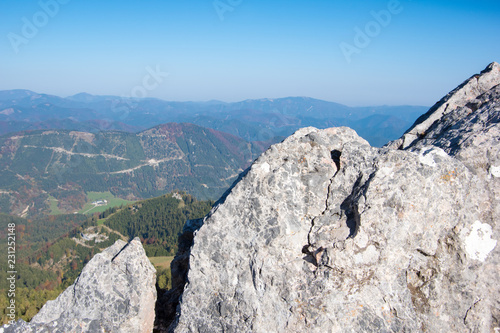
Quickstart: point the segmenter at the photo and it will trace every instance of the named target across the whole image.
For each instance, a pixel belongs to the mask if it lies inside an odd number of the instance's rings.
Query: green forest
[[[146,252],[149,257],[160,256],[171,256],[176,253],[179,233],[181,232],[186,220],[199,218],[205,216],[210,210],[214,202],[212,201],[197,201],[193,196],[183,193],[176,198],[170,194],[155,198],[139,202],[129,205],[108,217],[104,223],[108,227],[132,238],[139,237],[143,243]],[[103,217],[110,213],[104,212]]]

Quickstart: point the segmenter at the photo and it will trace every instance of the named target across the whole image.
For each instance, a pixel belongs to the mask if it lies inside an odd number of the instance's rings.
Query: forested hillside
[[[232,183],[241,172],[266,148],[268,144],[252,144],[232,135],[190,124],[165,124],[137,134],[113,132],[90,133],[58,130],[26,132],[0,137],[0,212],[27,217],[50,213],[57,210],[63,213],[72,213],[80,210],[87,201],[87,192],[110,192],[117,197],[130,200],[136,200],[154,197],[179,189],[184,190],[200,199],[217,199]]]
[[[108,227],[132,238],[136,237],[140,237],[143,242],[146,252],[148,256],[172,256],[177,252],[178,236],[181,231],[186,220],[199,218],[205,216],[210,210],[214,201],[197,201],[193,196],[186,194],[181,195],[177,194],[174,196],[168,195],[139,202],[130,205],[108,217],[104,223]]]
[[[75,232],[81,225],[87,221],[87,217],[80,215],[68,215],[50,216],[34,220],[15,217],[0,213],[0,252],[7,254],[7,241],[8,225],[15,225],[15,238],[16,250],[15,254],[16,288],[16,309],[18,318],[31,318],[48,299],[54,299],[67,286],[71,284],[83,266],[85,258],[89,259],[92,250],[79,246],[69,239],[70,234]],[[0,301],[0,307],[2,311],[2,323],[6,323],[8,317],[4,316],[8,302],[7,293],[9,286],[7,267],[7,255],[0,256]]]

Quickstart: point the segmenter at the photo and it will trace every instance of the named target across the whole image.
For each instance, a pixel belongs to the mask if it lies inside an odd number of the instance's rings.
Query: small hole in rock
[[[331,157],[335,164],[338,171],[340,168],[340,159],[342,152],[338,150],[332,150],[331,153]]]

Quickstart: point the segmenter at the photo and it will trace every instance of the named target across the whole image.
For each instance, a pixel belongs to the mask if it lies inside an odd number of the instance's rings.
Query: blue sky
[[[66,96],[82,92],[103,95],[141,95],[179,101],[199,101],[215,99],[226,101],[293,96],[306,96],[352,105],[431,105],[468,77],[480,71],[491,61],[500,62],[500,1],[432,1],[428,0],[344,1],[181,0],[110,1],[78,0],[3,0],[0,5],[0,89],[29,89],[38,92]],[[156,81],[148,74],[158,70],[161,74]],[[26,25],[33,25],[37,31],[30,30]],[[378,22],[372,13],[380,16]]]

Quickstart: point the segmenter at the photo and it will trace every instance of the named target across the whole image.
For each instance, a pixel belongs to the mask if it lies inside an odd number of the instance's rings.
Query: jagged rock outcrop
[[[392,142],[387,145],[388,147],[405,149],[421,141],[423,137],[428,136],[430,127],[437,123],[441,123],[443,118],[450,114],[457,116],[460,115],[455,111],[465,106],[472,110],[478,102],[474,100],[486,93],[492,88],[499,84],[500,72],[500,65],[494,62],[489,65],[479,74],[474,75],[444,97],[431,108],[428,112],[421,116],[409,130],[399,139]]]
[[[113,245],[95,256],[88,262],[75,282],[62,293],[56,300],[47,302],[37,315],[28,323],[20,320],[14,325],[3,327],[3,332],[7,333],[52,332],[62,333],[79,332],[152,332],[155,315],[156,287],[156,271],[146,255],[139,238],[137,238],[128,243],[119,240]]]
[[[467,81],[437,104],[401,139],[383,148],[373,148],[349,128],[334,128],[323,130],[304,128],[263,154],[223,200],[215,207],[195,234],[189,258],[189,271],[176,318],[169,330],[177,332],[492,332],[500,329],[500,286],[497,281],[500,270],[500,250],[497,241],[500,237],[500,185],[499,64],[493,63],[480,75]]]

